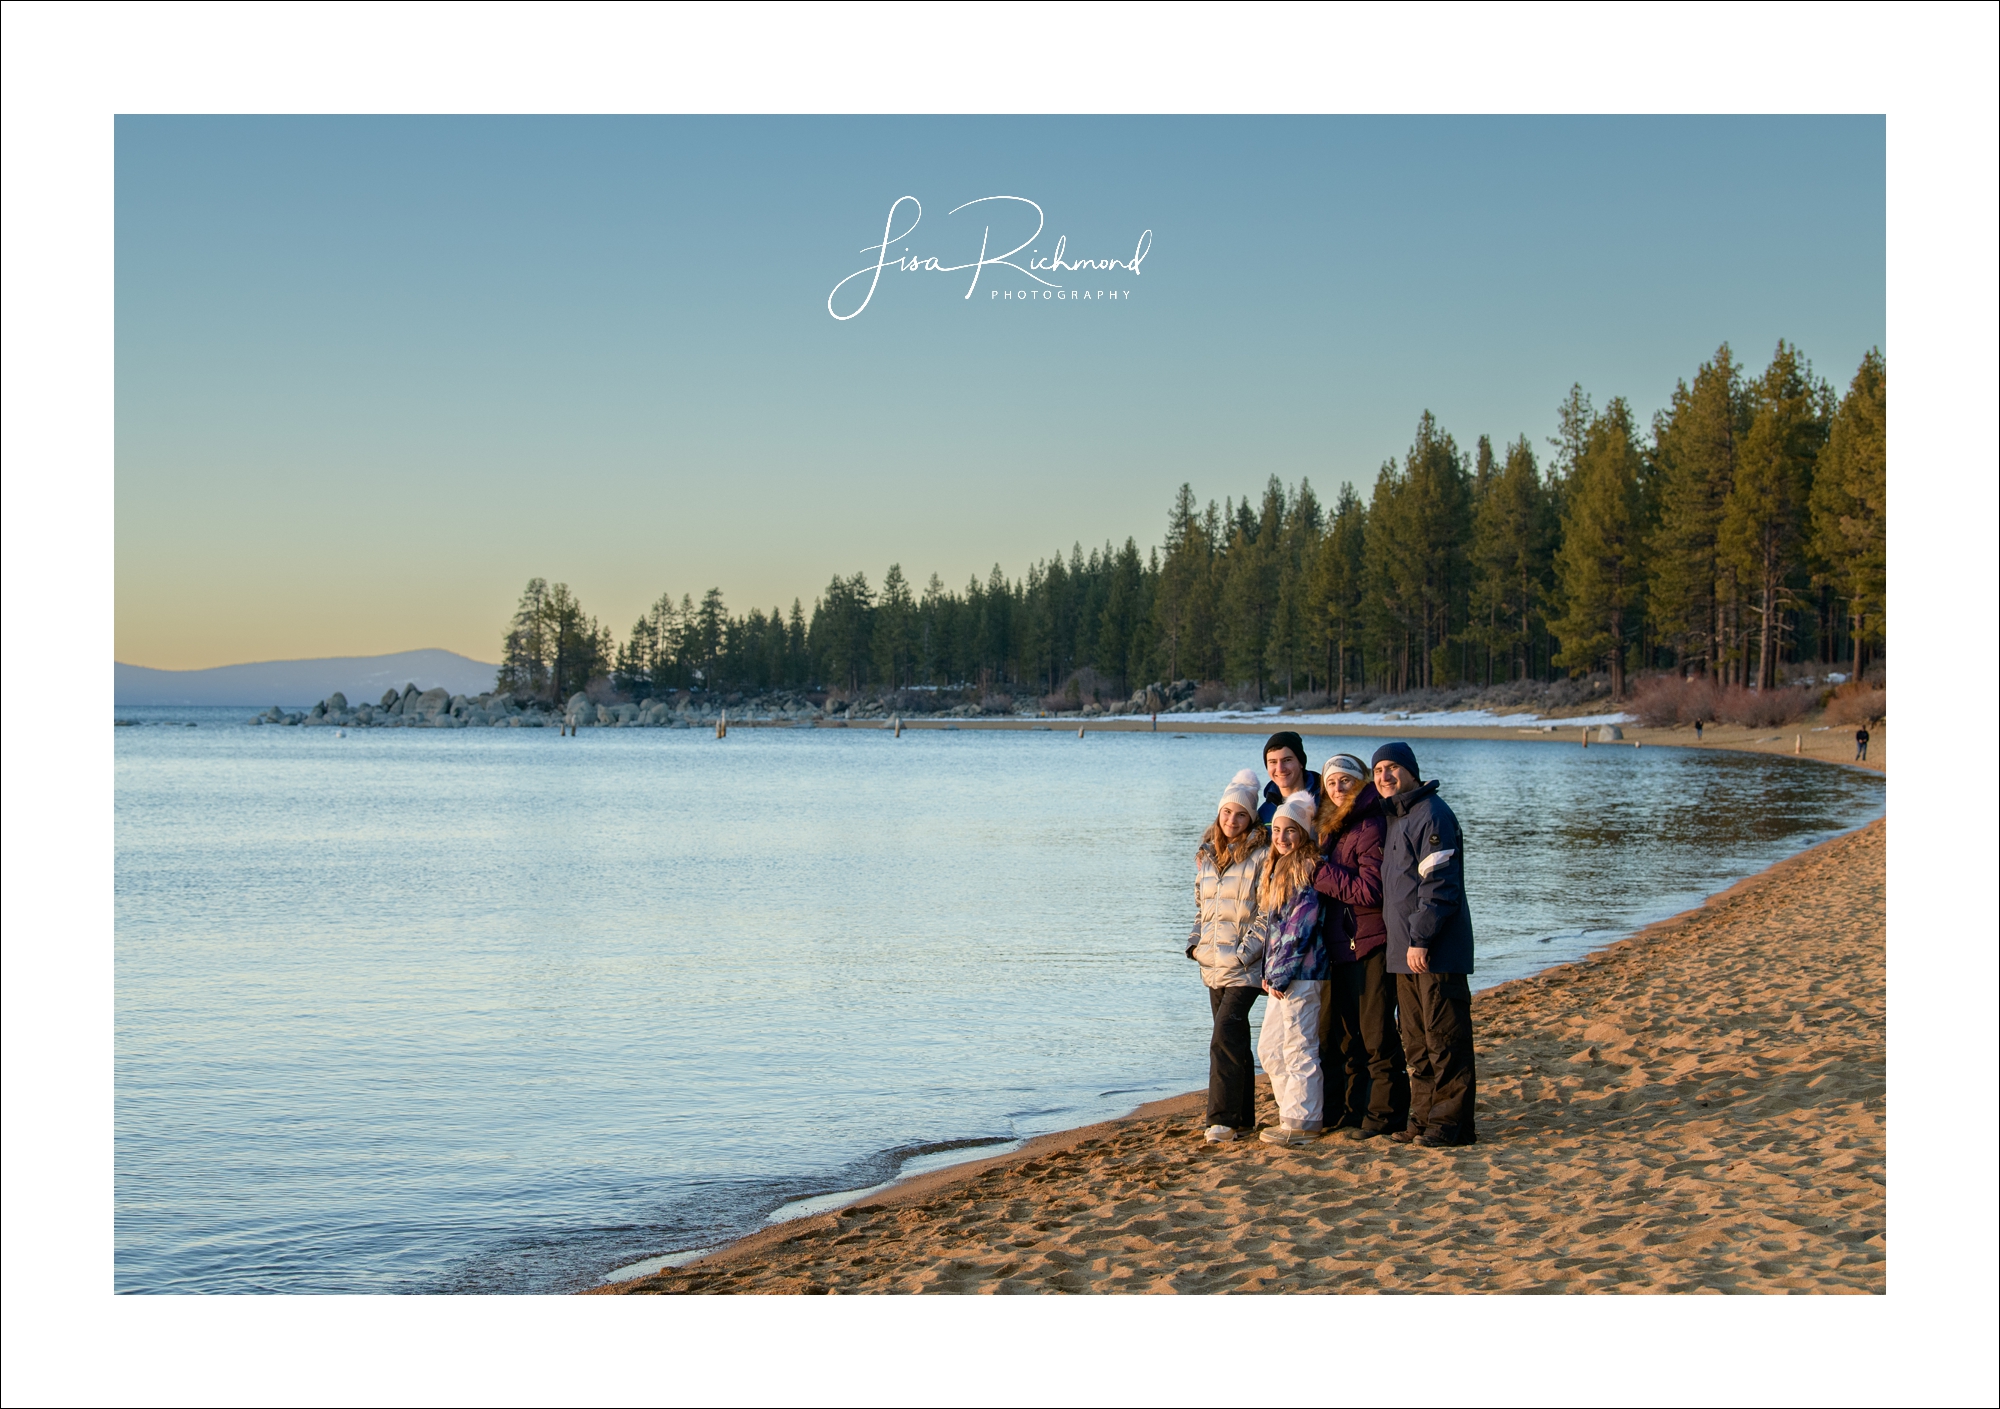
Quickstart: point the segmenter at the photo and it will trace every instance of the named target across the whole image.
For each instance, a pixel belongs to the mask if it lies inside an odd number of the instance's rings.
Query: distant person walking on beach
[[[1330,901],[1323,931],[1331,968],[1327,1010],[1322,1022],[1322,1063],[1326,1072],[1326,1126],[1352,1129],[1364,1138],[1403,1130],[1408,1123],[1409,1084],[1396,1016],[1396,981],[1386,968],[1387,937],[1382,914],[1381,862],[1386,832],[1379,799],[1367,766],[1353,754],[1337,754],[1322,767],[1322,798],[1317,822],[1322,860],[1313,883]]]
[[[1324,1121],[1324,1084],[1320,1053],[1321,1015],[1327,999],[1329,967],[1321,933],[1322,901],[1312,882],[1320,861],[1315,836],[1315,799],[1302,788],[1284,799],[1271,821],[1271,843],[1261,869],[1258,891],[1259,924],[1265,935],[1263,990],[1269,997],[1258,1048],[1260,1062],[1269,1077],[1281,1124],[1260,1132],[1265,1143],[1302,1146],[1321,1138]]]
[[[1214,818],[1197,849],[1196,917],[1185,952],[1199,963],[1210,1001],[1212,1024],[1206,1139],[1212,1142],[1232,1141],[1255,1130],[1254,1080],[1248,1015],[1262,991],[1264,939],[1256,922],[1257,881],[1269,834],[1257,821],[1258,789],[1254,772],[1241,769],[1223,793]]]
[[[1271,780],[1263,790],[1264,801],[1259,810],[1259,820],[1268,825],[1283,800],[1302,790],[1316,801],[1321,797],[1321,774],[1308,771],[1305,750],[1301,736],[1293,730],[1274,733],[1267,741],[1264,751],[1266,770]]]
[[[1476,1085],[1468,976],[1473,970],[1473,933],[1463,888],[1463,841],[1457,818],[1437,794],[1438,782],[1421,780],[1415,755],[1405,742],[1391,742],[1376,750],[1372,758],[1375,786],[1382,798],[1386,829],[1382,863],[1383,913],[1387,935],[1387,968],[1397,976],[1399,1020],[1410,1080],[1410,1111],[1407,1129],[1391,1137],[1431,1148],[1475,1143]]]
[[[1868,745],[1870,741],[1870,734],[1865,725],[1856,731],[1855,740],[1857,750],[1855,762],[1866,761]]]

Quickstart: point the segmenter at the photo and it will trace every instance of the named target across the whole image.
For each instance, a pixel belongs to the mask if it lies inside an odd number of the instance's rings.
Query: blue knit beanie
[[[1374,752],[1371,759],[1371,768],[1385,761],[1395,763],[1421,782],[1421,776],[1415,756],[1407,742],[1395,741],[1383,745]]]

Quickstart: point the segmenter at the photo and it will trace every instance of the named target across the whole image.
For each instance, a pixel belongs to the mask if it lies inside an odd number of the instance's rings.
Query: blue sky
[[[1155,543],[1177,484],[1216,499],[1307,476],[1325,499],[1403,449],[1427,407],[1459,441],[1546,436],[1571,381],[1649,413],[1724,340],[1754,369],[1785,336],[1839,386],[1884,334],[1884,127],[1880,118],[339,118],[120,118],[117,129],[117,656],[164,668],[441,646],[488,659],[525,578],[565,579],[618,632],[656,596],[721,586],[734,608],[811,599],[834,571],[965,577],[1107,538]],[[1142,272],[1075,276],[1121,299],[1020,303],[987,296],[1027,281],[989,269],[968,301],[965,274],[888,274],[860,317],[830,318],[828,291],[865,264],[897,196],[921,199],[924,218],[902,247],[955,264],[1033,229],[1024,205],[950,208],[980,196],[1028,196],[1046,213],[1038,251],[1123,259],[1152,231]]]

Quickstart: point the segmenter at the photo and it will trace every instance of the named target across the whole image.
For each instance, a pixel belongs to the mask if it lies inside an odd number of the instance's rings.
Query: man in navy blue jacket
[[[1407,1060],[1411,1092],[1409,1128],[1392,1138],[1430,1148],[1474,1143],[1476,1084],[1468,976],[1473,970],[1473,932],[1463,888],[1463,839],[1455,814],[1437,795],[1438,783],[1421,781],[1415,755],[1406,743],[1394,742],[1377,749],[1371,761],[1386,825],[1381,871],[1383,916],[1388,939],[1387,968],[1397,976],[1399,1026]]]

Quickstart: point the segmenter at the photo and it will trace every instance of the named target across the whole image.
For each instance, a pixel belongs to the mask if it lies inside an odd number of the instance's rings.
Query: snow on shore
[[[1393,726],[1416,729],[1438,727],[1496,727],[1569,729],[1634,723],[1632,716],[1621,711],[1549,720],[1533,713],[1496,714],[1485,710],[1434,711],[1403,714],[1360,711],[1336,712],[1285,713],[1280,705],[1257,709],[1162,713],[1162,724],[1264,722],[1289,725],[1386,727]],[[1111,717],[1146,719],[1151,716],[1120,715]]]

